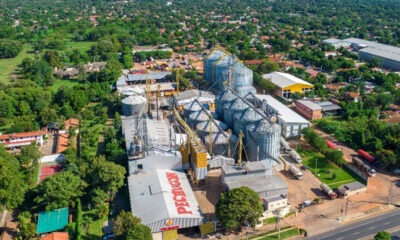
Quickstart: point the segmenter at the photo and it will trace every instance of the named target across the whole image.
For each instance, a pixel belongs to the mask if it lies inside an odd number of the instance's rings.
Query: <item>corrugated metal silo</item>
[[[220,132],[216,133],[212,133],[212,150],[214,155],[219,155],[228,156],[228,151],[229,133],[225,132]],[[234,149],[237,143],[238,139],[234,134],[231,134],[230,141],[231,155],[235,154],[233,153]],[[205,145],[208,151],[210,144],[210,138],[207,136],[205,136],[204,141],[205,141]]]
[[[233,129],[233,125],[234,127],[233,120],[234,114],[239,112],[244,111],[248,108],[248,105],[242,100],[238,98],[239,99],[236,99],[230,107],[228,106],[224,107],[225,112],[224,113],[224,122]]]
[[[245,135],[246,136],[247,135],[246,131],[246,127],[253,122],[255,122],[254,123],[263,119],[263,116],[262,116],[253,109],[251,108],[249,108],[245,111],[236,113],[235,115],[234,113],[234,133],[238,135],[241,130]]]
[[[211,54],[207,56],[203,62],[204,70],[204,76],[205,80],[209,83],[211,83],[212,79],[212,71],[213,64],[221,58],[221,57],[226,54],[223,51],[219,50],[214,50]]]
[[[280,150],[280,142],[281,128],[278,124],[274,123],[271,124],[268,120],[264,119],[254,128],[252,130],[249,130],[249,137],[254,144],[250,147],[252,152],[257,153],[253,157],[254,161],[271,160],[271,165],[273,165],[272,159],[278,159]]]
[[[199,111],[190,113],[188,117],[186,119],[187,123],[193,128],[197,126],[197,124],[201,122],[208,121],[209,119],[209,114],[203,110]]]
[[[146,112],[147,108],[147,99],[141,96],[136,96],[132,95],[122,100],[122,112],[124,116],[133,116],[135,113],[140,115]]]
[[[222,91],[224,90],[224,86],[227,86],[229,78],[229,70],[231,62],[232,57],[230,55],[226,55],[222,57],[218,60],[219,61],[214,62],[213,67],[212,82],[213,80],[213,88]]]
[[[233,102],[237,97],[230,91],[225,91],[220,97],[216,99],[216,112],[217,114],[220,118],[220,120],[223,120],[224,114],[224,108],[225,104]]]
[[[210,130],[211,130],[211,134],[212,133],[219,133],[221,128],[224,131],[228,129],[228,126],[224,123],[220,121],[216,120],[212,120],[212,122],[211,129],[210,129],[210,120],[203,122],[201,122],[196,125],[196,129],[197,133],[200,138],[205,138],[203,137],[209,136]]]
[[[184,112],[185,117],[188,117],[191,113],[199,111],[203,110],[202,109],[201,105],[196,101],[193,101],[193,102],[185,104],[184,106],[183,104]]]

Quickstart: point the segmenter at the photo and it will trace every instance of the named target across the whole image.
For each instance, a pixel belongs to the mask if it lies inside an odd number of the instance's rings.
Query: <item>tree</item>
[[[141,219],[136,217],[130,212],[126,212],[122,210],[114,220],[113,223],[113,231],[117,239],[126,239],[129,230],[135,227],[140,224],[141,224]]]
[[[82,211],[81,202],[79,198],[77,200],[77,211],[76,228],[76,238],[77,240],[81,240],[82,238]]]
[[[0,59],[5,58],[13,58],[15,57],[21,52],[22,48],[22,44],[19,42],[6,39],[2,39],[1,41],[0,39]]]
[[[86,183],[80,179],[80,177],[76,175],[69,171],[65,171],[47,178],[34,189],[35,196],[33,201],[36,205],[36,208],[44,208],[48,211],[53,210],[59,208],[67,207],[70,205],[74,205],[75,200],[83,195],[83,190],[86,185]]]
[[[24,211],[18,215],[18,228],[19,230],[17,239],[22,239],[20,240],[27,239],[32,239],[36,234],[36,227],[35,223],[32,222],[32,215],[30,212]]]
[[[263,208],[260,201],[260,196],[256,192],[251,189],[247,187],[240,187],[221,194],[220,198],[216,206],[216,214],[218,218],[221,222],[225,229],[230,230],[236,229],[246,224],[250,224],[254,226],[263,213]]]
[[[379,231],[381,232],[376,232],[378,233],[374,236],[374,240],[391,240],[391,236],[390,233],[389,233],[385,231]]]
[[[152,237],[151,230],[148,226],[141,224],[139,224],[130,229],[129,230],[127,234],[127,238],[125,239],[134,240],[150,240],[154,239]]]
[[[24,146],[21,147],[21,152],[19,156],[20,161],[22,166],[26,168],[36,163],[40,156],[40,153],[36,143],[32,143],[32,144]]]

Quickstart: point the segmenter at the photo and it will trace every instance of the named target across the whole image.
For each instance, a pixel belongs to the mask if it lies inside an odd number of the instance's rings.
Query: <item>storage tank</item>
[[[136,113],[140,115],[146,112],[147,108],[147,101],[145,97],[139,96],[132,95],[132,96],[127,97],[122,100],[122,112],[124,116],[132,116]]]
[[[197,124],[195,129],[196,129],[198,136],[203,139],[204,137],[209,136],[210,130],[210,120],[206,120],[208,121],[201,122]],[[224,132],[225,131],[228,129],[228,126],[224,123],[220,121],[216,120],[214,120],[212,121],[211,132],[214,133],[219,133],[221,128]]]
[[[232,79],[235,91],[236,89],[243,87],[252,87],[253,85],[253,71],[246,67],[243,63],[239,62],[237,58],[234,55],[232,58],[231,72],[232,70]]]
[[[234,150],[237,143],[238,139],[234,134],[231,134],[230,141],[231,156],[228,156],[228,151],[229,133],[225,132],[220,132],[216,133],[213,133],[211,139],[212,147],[212,151],[213,155],[221,155],[231,157],[234,155]],[[204,138],[206,149],[209,150],[210,143],[210,139],[209,136],[205,136]]]
[[[229,72],[232,59],[233,58],[229,55],[224,55],[224,56],[214,63],[212,67],[213,71],[211,83],[212,81],[213,87],[213,88],[218,90],[221,91],[225,90],[225,86],[229,86],[229,83],[228,83],[230,76]]]
[[[257,125],[252,132],[249,128],[249,137],[254,143],[252,151],[257,154],[255,159],[252,160],[256,161],[261,161],[271,159],[278,159],[280,152],[280,142],[281,128],[278,124],[274,123],[270,124],[268,120],[265,119],[260,121],[258,125]],[[274,164],[271,162],[271,166]]]
[[[212,70],[213,64],[225,54],[223,51],[217,49],[217,50],[212,51],[204,60],[203,62],[204,72],[204,77],[207,82],[210,83],[212,79]]]
[[[209,114],[203,110],[199,111],[190,113],[186,120],[190,127],[191,126],[193,128],[197,126],[198,123],[203,122],[209,120]]]
[[[232,128],[233,128],[234,124],[233,120],[234,114],[239,113],[237,112],[245,111],[248,107],[248,106],[244,101],[240,99],[236,99],[230,107],[226,105],[224,107],[225,112],[224,113],[224,122],[229,126]]]
[[[250,93],[256,94],[256,89],[252,86],[245,86],[241,87],[235,88],[235,91],[242,97],[246,97]]]
[[[216,105],[216,112],[217,114],[220,118],[220,120],[223,120],[224,112],[224,105],[233,101],[237,98],[231,91],[226,91],[224,92],[223,92],[217,97],[215,101]]]
[[[188,103],[183,105],[184,111],[185,118],[186,117],[188,117],[191,113],[201,111],[202,109],[201,105],[196,101],[192,101],[194,102]]]
[[[263,119],[263,117],[252,108],[248,108],[247,110],[240,112],[234,114],[234,133],[238,135],[241,130],[246,136],[246,128],[251,122],[255,122],[259,121]]]

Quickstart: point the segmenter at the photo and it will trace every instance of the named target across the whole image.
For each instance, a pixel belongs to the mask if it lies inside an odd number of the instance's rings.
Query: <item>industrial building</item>
[[[292,75],[287,73],[277,72],[273,72],[266,74],[262,75],[263,79],[265,79],[273,83],[278,88],[276,94],[278,96],[286,99],[290,99],[292,94],[297,92],[300,93],[304,94],[310,92],[314,87],[312,84],[307,82]]]
[[[296,110],[309,120],[321,119],[322,117],[322,107],[311,101],[307,100],[298,100],[295,102],[296,108]]]
[[[335,39],[331,39],[323,40],[322,43],[329,44],[335,46],[339,46],[350,47],[358,52],[361,60],[369,62],[375,59],[380,60],[381,66],[382,68],[389,69],[395,71],[400,71],[400,48],[388,45],[356,38],[348,38],[343,40]]]
[[[176,93],[173,96],[173,100],[175,108],[179,109],[183,107],[183,105],[193,102],[195,100],[199,101],[206,109],[213,111],[215,111],[215,95],[211,92],[194,89],[193,89],[182,92]]]
[[[204,66],[204,77],[209,86],[216,91],[224,91],[229,87],[242,96],[244,96],[251,92],[253,93],[257,92],[253,86],[253,71],[248,68],[241,62],[240,62],[236,56],[224,51],[219,49],[215,49],[205,58],[203,62]]]
[[[258,101],[258,105],[263,106],[265,113],[269,115],[272,118],[276,118],[276,122],[281,126],[282,131],[281,135],[285,138],[293,138],[300,137],[302,129],[310,126],[310,122],[305,119],[285,105],[276,99],[269,95],[265,95],[257,94],[255,96]]]
[[[0,144],[4,144],[5,148],[9,150],[19,149],[23,146],[29,145],[35,142],[37,145],[42,146],[44,142],[44,138],[42,137],[47,134],[46,133],[42,131],[35,131],[31,132],[23,132],[19,133],[7,134],[0,135]]]

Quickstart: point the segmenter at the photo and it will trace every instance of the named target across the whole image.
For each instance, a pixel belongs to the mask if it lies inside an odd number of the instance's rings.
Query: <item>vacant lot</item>
[[[95,42],[76,42],[68,41],[66,45],[67,46],[66,50],[77,49],[81,51],[81,52],[85,52],[90,49],[92,45],[94,45]]]
[[[60,79],[62,80],[57,80],[51,87],[51,91],[55,93],[57,92],[59,88],[63,86],[68,87],[72,87],[74,86],[82,83],[82,81],[75,79]]]
[[[0,59],[0,83],[7,83],[13,78],[12,75],[17,69],[19,64],[21,64],[22,60],[27,57],[34,57],[34,53],[32,51],[32,46],[25,44],[22,50],[18,56],[14,58],[4,59]]]
[[[301,154],[303,158],[303,164],[307,166],[311,172],[323,182],[327,184],[332,188],[336,188],[342,185],[350,182],[357,181],[355,177],[351,173],[328,161],[325,158],[322,154],[306,150],[302,150]]]

